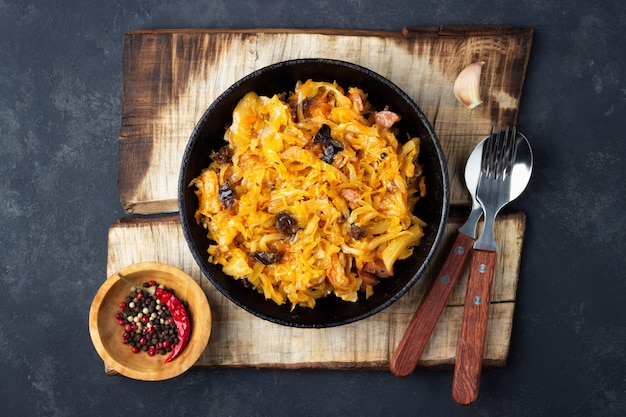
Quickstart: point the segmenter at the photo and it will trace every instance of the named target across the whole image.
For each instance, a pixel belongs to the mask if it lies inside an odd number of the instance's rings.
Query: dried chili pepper
[[[184,306],[180,300],[173,295],[175,294],[157,287],[155,291],[155,295],[161,302],[167,306],[171,313],[178,332],[179,342],[172,349],[172,351],[166,359],[164,363],[167,363],[174,359],[186,346],[189,340],[191,329],[189,317]]]
[[[131,282],[118,272],[117,275],[124,281],[137,288],[139,288],[153,295],[170,310],[172,318],[177,329],[179,342],[173,346],[170,354],[163,363],[167,363],[176,358],[188,343],[191,332],[191,324],[190,319],[184,306],[180,300],[171,292],[158,287],[153,286],[146,288],[147,287],[138,286]]]

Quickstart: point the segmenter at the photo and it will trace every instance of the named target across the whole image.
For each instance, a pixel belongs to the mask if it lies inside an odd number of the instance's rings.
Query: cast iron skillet
[[[325,59],[298,59],[274,64],[256,71],[238,81],[217,98],[204,114],[193,131],[183,156],[179,182],[179,212],[185,238],[194,257],[204,275],[214,284],[219,291],[238,306],[259,317],[285,326],[322,328],[341,325],[363,319],[383,310],[401,297],[425,272],[441,239],[447,217],[449,204],[449,187],[447,166],[440,144],[432,127],[420,109],[402,90],[385,78],[363,67],[347,62]],[[259,96],[292,91],[297,81],[309,80],[336,82],[345,89],[352,86],[361,88],[368,96],[369,101],[378,109],[388,108],[403,117],[395,126],[401,130],[400,140],[408,134],[421,137],[419,163],[423,164],[426,175],[427,197],[420,200],[413,211],[428,224],[425,230],[425,235],[411,257],[395,264],[395,277],[381,280],[374,288],[374,295],[353,303],[344,301],[334,296],[319,300],[314,309],[296,307],[292,312],[289,304],[279,306],[253,289],[245,288],[242,283],[223,273],[221,267],[208,262],[207,250],[209,245],[206,230],[196,223],[194,216],[197,205],[197,198],[189,184],[210,162],[211,150],[217,150],[226,143],[223,139],[225,128],[232,120],[232,113],[237,103],[247,93],[254,90]]]

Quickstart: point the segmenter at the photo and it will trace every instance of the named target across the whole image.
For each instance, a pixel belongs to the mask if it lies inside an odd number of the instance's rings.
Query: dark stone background
[[[297,416],[460,415],[497,416],[626,416],[626,285],[624,253],[626,89],[626,3],[619,1],[483,1],[435,0],[239,1],[225,0],[164,2],[152,0],[96,1],[0,0],[0,414],[8,416],[93,416],[150,415]],[[136,29],[201,27],[220,28],[284,27],[365,29],[399,31],[405,26],[438,26],[443,24],[512,25],[536,30],[518,124],[534,146],[536,166],[529,188],[512,206],[528,212],[528,222],[509,361],[505,368],[484,371],[479,399],[471,408],[457,407],[450,398],[451,371],[421,371],[402,381],[385,372],[231,370],[217,369],[193,370],[172,381],[149,383],[104,375],[102,363],[90,341],[87,323],[90,301],[105,277],[108,227],[123,214],[115,184],[120,115],[122,40],[125,32]]]

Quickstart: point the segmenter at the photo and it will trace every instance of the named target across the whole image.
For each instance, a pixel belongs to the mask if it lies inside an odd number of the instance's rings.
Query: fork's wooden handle
[[[449,253],[437,277],[433,280],[414,315],[390,362],[390,368],[393,374],[399,377],[405,377],[411,374],[415,368],[427,344],[439,318],[446,304],[450,294],[459,278],[468,255],[473,245],[474,239],[462,233],[458,233]]]
[[[497,254],[496,252],[478,250],[474,249],[472,257],[466,295],[464,305],[464,309],[454,371],[452,390],[453,401],[461,405],[468,405],[474,402],[478,395],[480,379],[488,320],[491,287]]]

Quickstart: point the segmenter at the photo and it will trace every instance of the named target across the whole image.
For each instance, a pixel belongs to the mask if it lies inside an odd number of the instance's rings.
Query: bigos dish
[[[401,144],[393,126],[402,116],[385,109],[375,110],[368,101],[366,92],[354,87],[345,90],[335,83],[309,80],[296,84],[293,92],[267,97],[250,92],[241,99],[234,110],[232,123],[225,132],[226,145],[212,155],[212,162],[191,183],[198,198],[196,221],[204,226],[211,241],[208,251],[209,261],[221,265],[225,273],[251,286],[279,305],[289,302],[293,306],[315,307],[316,300],[333,294],[345,301],[356,302],[360,291],[369,298],[380,279],[392,278],[394,261],[409,257],[422,236],[425,223],[412,213],[414,204],[426,194],[424,175],[418,161],[421,139],[408,136]]]

